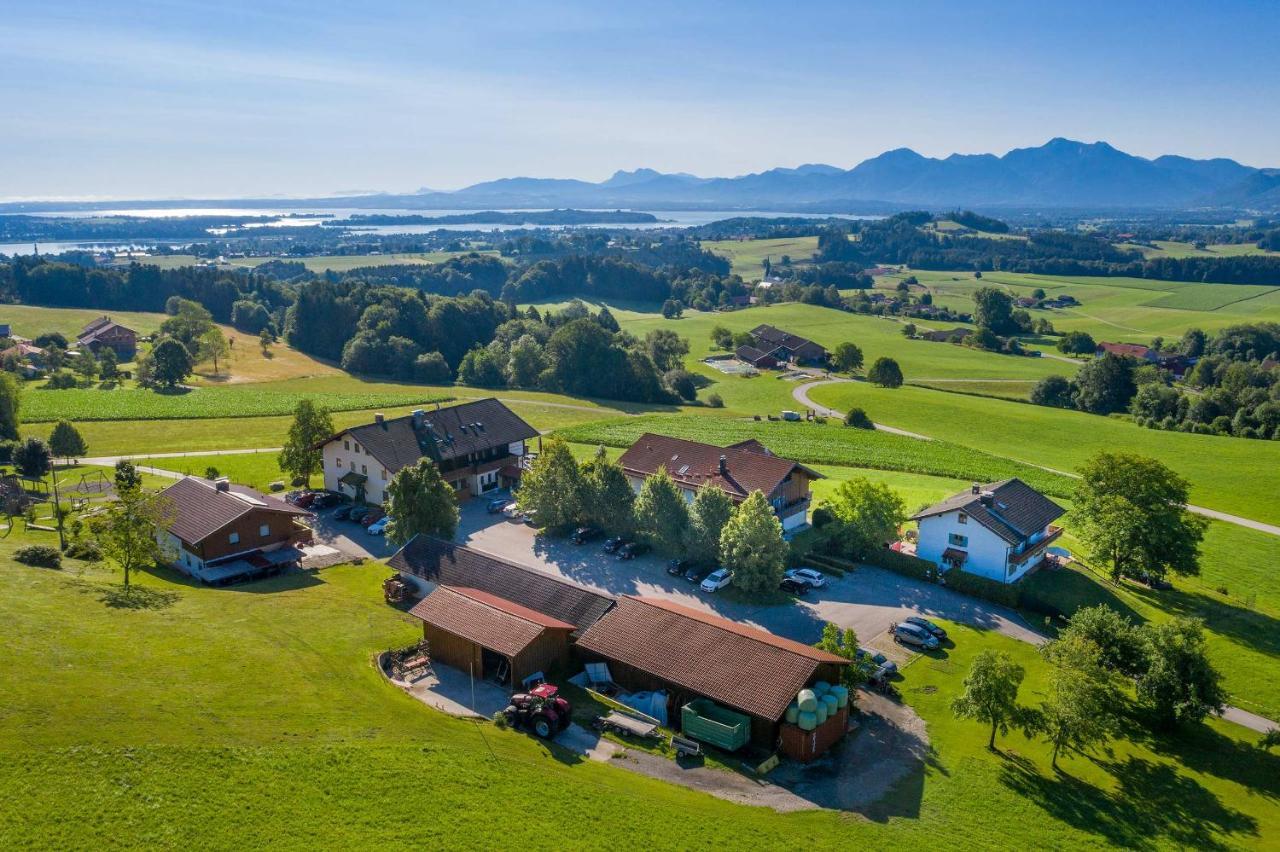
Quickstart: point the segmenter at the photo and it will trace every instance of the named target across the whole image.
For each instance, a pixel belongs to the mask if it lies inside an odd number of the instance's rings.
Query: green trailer
[[[720,706],[708,699],[696,699],[683,706],[681,710],[682,731],[687,736],[728,751],[734,751],[749,743],[751,736],[751,718]]]

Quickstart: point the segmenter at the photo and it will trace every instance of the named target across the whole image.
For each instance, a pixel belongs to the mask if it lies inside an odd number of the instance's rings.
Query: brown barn
[[[800,690],[820,680],[837,684],[848,660],[776,635],[666,600],[624,596],[600,620],[583,632],[576,643],[580,656],[589,661],[606,661],[615,682],[630,690],[666,690],[669,696],[668,717],[677,721],[682,705],[702,697],[752,718],[751,744],[769,750],[777,744],[785,711]]]
[[[756,441],[747,441],[724,448],[692,441],[647,433],[638,438],[618,461],[637,493],[645,480],[663,467],[690,500],[698,489],[709,486],[721,488],[735,503],[743,501],[755,490],[763,491],[787,533],[807,523],[807,511],[811,501],[810,482],[823,476],[802,464],[773,455]]]
[[[773,355],[751,346],[744,345],[737,348],[735,353],[736,359],[759,369],[775,369],[779,367],[780,361]]]
[[[421,619],[432,658],[478,677],[515,686],[537,672],[546,672],[557,666],[568,666],[569,636],[575,629],[574,625],[479,589],[438,585],[412,609],[411,614]]]
[[[293,545],[311,540],[311,530],[300,522],[306,511],[246,487],[233,485],[224,479],[213,481],[187,476],[161,492],[172,515],[172,522],[157,531],[157,538],[174,557],[173,566],[207,583],[220,585],[275,573],[299,560],[302,554]]]
[[[110,348],[122,359],[131,359],[137,351],[137,332],[114,321],[108,316],[102,316],[86,325],[78,336],[77,345],[81,348],[87,348],[96,354],[104,347]]]

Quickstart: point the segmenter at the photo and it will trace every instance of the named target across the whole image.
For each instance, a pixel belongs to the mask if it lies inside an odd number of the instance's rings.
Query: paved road
[[[1274,525],[1196,505],[1188,505],[1187,509],[1195,514],[1276,536],[1280,536],[1280,526]],[[809,398],[808,393],[812,388],[822,385],[847,382],[852,380],[840,378],[830,378],[809,382],[793,388],[793,397],[801,404],[814,409],[821,415],[836,418],[843,418],[843,413],[816,403]],[[922,440],[932,440],[929,436],[875,423],[876,429]],[[1079,478],[1077,474],[1025,462],[1045,470],[1074,478]]]

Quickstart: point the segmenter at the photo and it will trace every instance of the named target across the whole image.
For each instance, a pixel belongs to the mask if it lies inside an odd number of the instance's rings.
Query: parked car
[[[371,507],[364,505],[354,505],[349,511],[347,515],[348,520],[358,523],[371,511]]]
[[[939,640],[924,628],[911,623],[904,622],[893,625],[893,639],[900,644],[909,645],[929,650],[936,650],[940,645]]]
[[[385,517],[385,513],[380,507],[374,507],[362,517],[360,521],[361,525],[367,527]]]
[[[343,496],[333,492],[320,492],[311,500],[310,508],[314,510],[324,509],[339,505],[344,500]]]
[[[507,504],[500,510],[504,517],[510,520],[518,520],[522,519],[522,514],[517,504],[513,501]]]
[[[514,502],[509,498],[504,497],[489,500],[486,507],[488,514],[496,514],[501,512]]]
[[[797,422],[802,419],[799,413],[793,410],[783,410],[780,415],[784,421]]]
[[[865,648],[858,648],[855,652],[855,659],[859,662],[868,661],[878,669],[883,669],[886,673],[891,675],[897,673],[898,667],[896,663],[886,657],[883,653]]]
[[[348,519],[350,512],[355,506],[343,506],[335,510],[331,517],[332,520],[344,520]]]
[[[574,544],[581,545],[602,535],[603,531],[597,527],[588,525],[577,528],[572,534],[571,539]]]
[[[294,504],[300,508],[310,508],[318,496],[316,492],[304,492],[295,499]]]
[[[648,544],[638,541],[633,541],[625,544],[617,551],[616,558],[623,561],[633,559],[648,552],[651,548]]]
[[[708,566],[695,564],[689,567],[683,576],[688,582],[695,583],[699,583],[711,572],[712,568]]]
[[[944,640],[948,637],[946,631],[938,625],[920,616],[910,616],[905,619],[905,622],[923,628],[939,640]]]
[[[825,586],[827,582],[825,575],[815,569],[807,568],[800,568],[787,570],[784,575],[787,578],[799,583],[815,588],[821,588]]]
[[[689,560],[672,559],[667,562],[666,571],[669,575],[679,577],[683,576],[690,566]]]
[[[604,553],[616,553],[625,545],[630,542],[627,538],[620,536],[608,538],[604,543],[603,547]]]
[[[806,595],[810,588],[808,584],[799,582],[788,577],[784,577],[779,585],[779,589],[784,592],[798,596]]]
[[[372,535],[383,535],[390,520],[388,516],[384,516],[371,524],[366,528],[366,532]]]
[[[704,578],[700,584],[701,591],[708,593],[713,593],[731,584],[733,576],[733,574],[728,568],[719,568]]]

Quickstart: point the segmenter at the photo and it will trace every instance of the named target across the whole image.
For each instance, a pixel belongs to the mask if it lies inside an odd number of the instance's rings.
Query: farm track
[[[1188,510],[1199,515],[1275,536],[1280,537],[1280,526],[1274,525],[1200,506],[1188,505]],[[794,388],[792,394],[796,401],[814,410],[820,415],[836,418],[843,418],[843,413],[818,404],[809,398],[808,393],[812,388],[822,385],[847,382],[852,380],[830,378],[804,383]],[[875,429],[922,440],[934,440],[929,436],[876,423]],[[1019,459],[1011,459],[1035,466],[1047,471],[1079,479],[1076,473],[1058,470]]]

